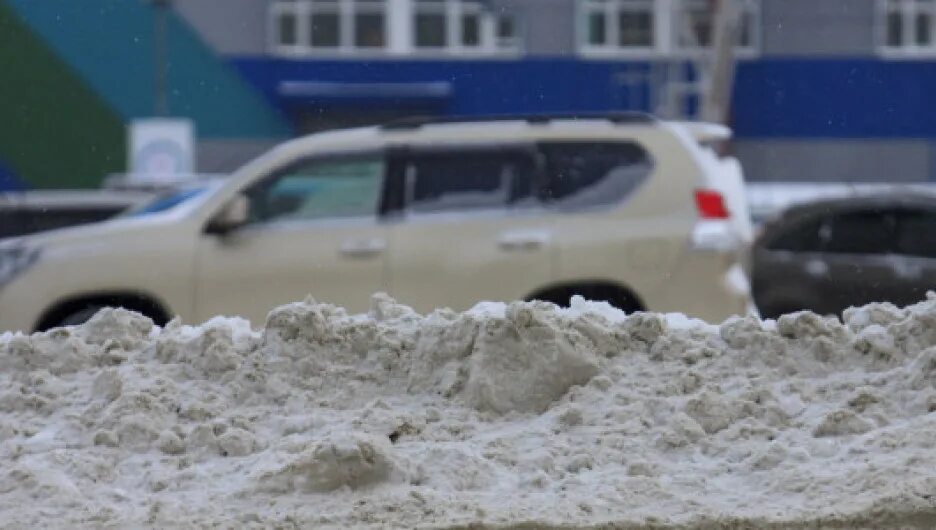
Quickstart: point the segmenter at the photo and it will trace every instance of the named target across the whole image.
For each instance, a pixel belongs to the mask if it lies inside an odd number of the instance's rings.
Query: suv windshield
[[[175,190],[161,194],[150,201],[127,211],[119,216],[123,218],[132,217],[140,217],[165,212],[174,208],[195,198],[206,195],[208,191],[219,188],[219,183],[207,184]]]

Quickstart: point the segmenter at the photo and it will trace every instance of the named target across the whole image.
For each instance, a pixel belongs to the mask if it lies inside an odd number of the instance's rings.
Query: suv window
[[[546,160],[546,169],[549,181],[547,188],[549,202],[563,208],[578,208],[608,205],[618,203],[635,191],[640,184],[645,181],[652,171],[653,163],[648,153],[640,146],[632,142],[548,142],[539,144]]]
[[[864,254],[885,254],[893,251],[896,225],[896,217],[894,212],[869,210],[844,213],[835,215],[830,218],[822,236],[825,243],[825,251],[833,253]]]
[[[425,213],[518,207],[534,203],[533,192],[536,169],[536,164],[532,153],[521,150],[487,149],[462,149],[422,152],[409,155],[405,163],[407,209],[412,212]]]
[[[902,254],[916,256],[936,258],[936,212],[921,210],[905,210],[898,213],[897,251]]]
[[[385,165],[382,155],[369,156],[308,160],[295,164],[248,190],[247,194],[250,201],[250,218],[252,222],[264,222],[283,219],[296,220],[306,220],[372,216],[376,215]]]

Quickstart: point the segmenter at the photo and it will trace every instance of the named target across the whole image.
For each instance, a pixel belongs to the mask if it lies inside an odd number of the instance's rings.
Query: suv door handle
[[[353,258],[365,258],[377,256],[385,251],[386,247],[386,243],[384,239],[375,237],[361,240],[349,240],[345,241],[341,244],[340,251],[342,255]]]
[[[498,239],[498,246],[504,250],[535,250],[543,247],[550,243],[553,235],[547,230],[517,230],[515,231],[508,231],[501,234]]]

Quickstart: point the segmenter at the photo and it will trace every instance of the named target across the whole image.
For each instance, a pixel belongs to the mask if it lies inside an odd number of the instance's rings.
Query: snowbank
[[[936,314],[936,298],[902,310],[882,303],[848,311],[844,323],[805,312],[786,316],[776,322],[737,317],[717,326],[670,315],[622,314],[605,305],[577,300],[569,310],[542,303],[483,304],[465,313],[441,310],[423,317],[383,296],[375,296],[370,314],[350,316],[337,307],[308,301],[275,309],[259,334],[240,318],[216,318],[196,328],[173,321],[161,330],[144,317],[121,310],[104,310],[85,325],[35,335],[0,335],[0,521],[14,527],[173,527],[186,526],[346,528],[583,528],[606,524],[608,528],[930,528],[936,525]]]

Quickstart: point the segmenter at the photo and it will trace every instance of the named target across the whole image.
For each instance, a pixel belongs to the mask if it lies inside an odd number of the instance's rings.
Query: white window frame
[[[444,47],[420,47],[416,46],[415,17],[419,11],[417,0],[409,0],[411,4],[411,49],[416,56],[493,57],[510,57],[522,54],[521,26],[515,17],[513,43],[508,46],[501,46],[497,34],[497,23],[499,18],[503,16],[490,9],[485,9],[482,1],[443,0],[437,10],[446,16],[446,34]],[[476,14],[479,19],[479,43],[475,46],[465,46],[463,42],[463,27],[462,18],[463,14]]]
[[[391,52],[393,44],[392,35],[392,9],[395,4],[394,0],[369,0],[363,4],[364,9],[358,9],[358,3],[353,0],[333,0],[339,19],[339,46],[329,47],[315,47],[311,45],[311,27],[310,16],[316,11],[333,12],[329,9],[322,9],[316,5],[316,0],[274,0],[270,5],[268,16],[269,49],[273,54],[290,57],[350,55],[385,55]],[[382,13],[384,22],[384,45],[380,47],[360,47],[355,45],[355,16],[359,13]],[[297,45],[282,45],[279,40],[279,16],[291,12],[297,17]]]
[[[888,58],[930,58],[936,56],[936,1],[930,2],[928,6],[923,7],[924,3],[917,0],[876,0],[875,31],[876,48],[879,54]],[[889,14],[895,11],[901,15],[903,27],[903,43],[897,46],[890,46],[887,41],[888,24]],[[930,13],[930,45],[922,45],[916,44],[916,14],[922,11],[921,7]]]
[[[365,2],[354,3],[344,0],[341,1],[342,19],[341,50],[346,52],[365,51],[387,51],[391,43],[390,35],[391,29],[389,11],[390,5],[387,0],[369,0]],[[383,45],[375,47],[358,46],[355,42],[356,36],[356,17],[360,14],[381,14],[383,22]],[[362,9],[358,8],[358,3]]]
[[[514,57],[522,54],[522,25],[517,18],[513,17],[514,36],[504,40],[497,38],[497,22],[506,15],[485,7],[482,1],[466,2],[459,0],[444,0],[439,7],[446,17],[447,32],[445,46],[437,48],[420,48],[416,46],[415,23],[417,0],[369,0],[383,8],[360,10],[354,0],[334,0],[339,16],[339,45],[334,47],[311,47],[311,14],[316,11],[315,0],[273,0],[269,5],[267,30],[268,38],[268,48],[273,55],[293,58],[328,56],[376,57],[397,56],[439,56],[472,58],[483,57],[487,58]],[[358,12],[371,12],[382,11],[384,18],[385,44],[381,47],[360,47],[355,45],[355,17]],[[292,13],[296,18],[296,45],[284,45],[279,40],[279,17],[286,13]],[[477,14],[479,21],[479,43],[475,46],[464,46],[462,20],[463,14]]]
[[[678,56],[693,56],[707,53],[709,49],[705,47],[682,46],[679,40],[680,33],[676,25],[682,21],[681,11],[685,0],[576,0],[576,39],[579,55],[589,58],[654,58]],[[622,47],[618,43],[618,23],[617,16],[622,7],[626,7],[644,4],[652,9],[653,41],[651,46]],[[761,17],[760,0],[734,0],[740,3],[741,10],[751,14],[751,45],[743,47],[735,46],[735,54],[740,57],[752,57],[758,55],[761,45]],[[602,9],[605,13],[606,26],[605,31],[606,41],[605,45],[595,45],[590,43],[589,13]]]
[[[270,6],[268,18],[269,49],[279,55],[289,56],[302,55],[306,49],[309,36],[307,32],[308,23],[303,23],[303,19],[307,20],[306,9],[307,5],[303,2],[274,1]],[[295,19],[296,43],[291,45],[281,44],[279,37],[279,18],[285,14],[292,14]]]
[[[733,0],[737,3],[739,22],[739,32],[744,19],[742,15],[749,14],[752,25],[749,29],[751,41],[746,47],[736,43],[735,48],[736,56],[747,57],[756,55],[761,43],[761,13],[759,0]],[[681,54],[702,54],[708,52],[711,48],[707,47],[687,45],[680,42],[681,30],[678,26],[684,23],[683,13],[682,9],[693,2],[698,2],[706,0],[672,0],[672,49]]]
[[[576,37],[579,44],[580,53],[591,56],[613,56],[618,57],[625,56],[633,56],[638,57],[658,54],[664,44],[666,29],[664,21],[669,18],[661,10],[662,4],[654,0],[577,0],[577,13],[576,18],[577,26]],[[622,10],[632,11],[642,4],[650,8],[652,24],[652,42],[650,46],[635,46],[623,47],[618,44],[619,39],[618,16]],[[590,40],[590,15],[597,12],[605,15],[605,43],[600,45],[592,44]]]

